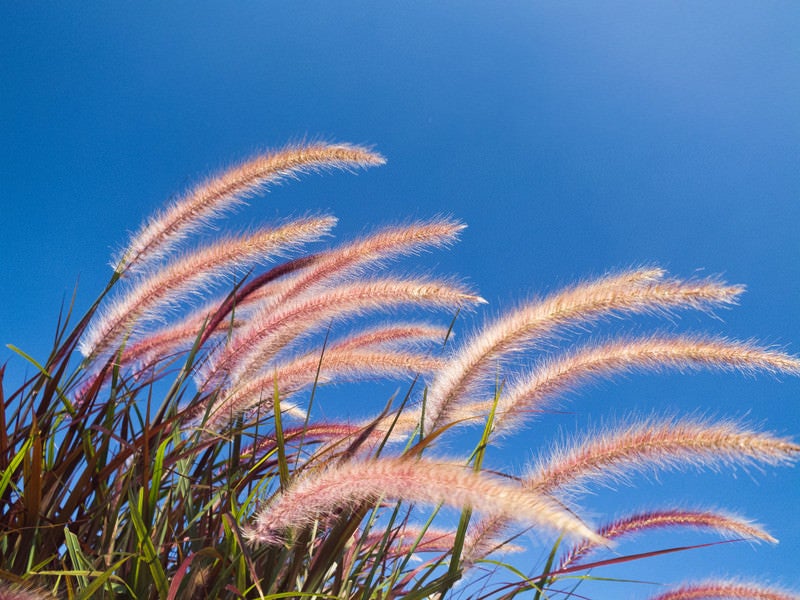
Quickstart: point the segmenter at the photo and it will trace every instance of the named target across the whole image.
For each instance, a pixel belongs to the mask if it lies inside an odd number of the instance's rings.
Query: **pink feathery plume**
[[[650,420],[593,435],[569,449],[557,451],[548,459],[540,462],[523,482],[526,487],[541,493],[551,493],[559,489],[573,489],[588,481],[604,482],[624,480],[631,472],[689,466],[703,467],[720,465],[741,466],[760,463],[774,465],[791,463],[800,456],[800,447],[791,440],[739,427],[732,422],[710,423],[687,419],[658,421]]]
[[[742,466],[758,463],[775,465],[792,462],[800,456],[800,447],[788,440],[740,428],[731,423],[708,424],[696,421],[657,421],[651,420],[590,436],[570,449],[556,451],[550,459],[539,463],[523,481],[523,487],[544,494],[552,494],[561,489],[576,490],[588,481],[604,482],[626,480],[632,472],[688,466],[700,467],[721,465]],[[464,558],[469,563],[482,558],[495,546],[510,522],[503,515],[490,515],[473,527],[465,542]],[[763,539],[768,535],[753,527],[746,535]],[[745,525],[738,523],[743,533]]]
[[[276,307],[292,300],[312,288],[356,275],[360,275],[365,268],[378,266],[390,259],[416,254],[427,248],[446,247],[457,241],[459,234],[467,226],[457,220],[437,218],[427,221],[421,221],[401,226],[386,228],[354,241],[315,255],[313,263],[297,277],[285,283],[261,309],[265,312],[272,311]]]
[[[601,527],[597,532],[608,540],[616,540],[636,533],[658,529],[681,527],[709,529],[724,535],[734,535],[742,538],[777,543],[776,539],[767,533],[760,527],[747,520],[717,511],[703,510],[671,509],[636,513],[614,521]],[[598,547],[584,540],[570,549],[563,557],[558,568],[560,570],[579,560]]]
[[[321,358],[315,351],[293,360],[277,364],[273,368],[273,380],[277,380],[279,390],[285,394],[294,393],[316,381],[323,383],[334,381],[352,381],[367,377],[389,377],[401,375],[414,375],[433,371],[441,366],[441,359],[424,354],[399,351],[360,349],[330,349]],[[250,393],[267,389],[263,387],[270,379],[269,375],[263,375],[251,383],[247,383],[241,390],[248,389]]]
[[[426,431],[438,428],[447,418],[447,412],[492,371],[496,362],[510,353],[523,350],[536,340],[562,329],[588,323],[608,315],[669,312],[678,309],[701,309],[733,303],[743,290],[741,286],[727,286],[715,281],[662,281],[663,271],[656,269],[647,269],[610,276],[557,293],[541,301],[531,302],[495,321],[477,335],[465,341],[449,362],[437,375],[430,387],[427,400]]]
[[[708,369],[737,370],[748,373],[756,372],[800,374],[800,359],[774,350],[762,348],[750,343],[694,336],[675,336],[616,340],[601,344],[593,344],[566,355],[548,359],[528,374],[510,385],[505,386],[496,407],[494,424],[495,431],[506,432],[526,417],[541,410],[546,402],[594,379],[612,377],[618,374],[634,371],[659,371],[665,369]],[[494,403],[489,401],[459,406],[450,414],[454,417],[486,416]]]
[[[257,303],[263,299],[260,307],[252,317],[253,324],[249,333],[242,336],[246,341],[242,346],[249,342],[255,328],[262,333],[256,333],[256,339],[264,332],[264,324],[274,320],[274,313],[289,305],[296,305],[308,290],[328,286],[334,281],[353,276],[369,265],[373,266],[391,258],[416,253],[427,247],[441,247],[453,243],[465,226],[460,222],[444,219],[434,219],[400,227],[388,228],[332,250],[313,255],[313,261],[298,275],[269,288],[257,291],[248,298],[248,303]],[[215,370],[230,371],[226,365],[215,364],[216,358],[206,370],[212,378]],[[238,355],[242,351],[229,347],[221,358],[224,364],[231,355]]]
[[[302,439],[303,444],[313,444],[327,442],[333,440],[346,440],[356,437],[365,430],[361,425],[345,423],[310,422],[303,427],[284,427],[283,432],[284,440],[289,443],[296,439]],[[258,442],[241,450],[242,458],[261,457],[275,449],[277,441],[274,435],[261,436]]]
[[[249,236],[221,241],[199,249],[177,260],[138,282],[126,294],[107,309],[89,329],[80,344],[80,350],[86,357],[99,355],[120,338],[128,333],[142,319],[152,318],[161,309],[184,298],[213,279],[235,267],[266,260],[328,233],[337,221],[332,217],[315,217],[294,221],[278,228],[260,231]]]
[[[395,377],[401,375],[412,376],[433,371],[441,366],[441,360],[424,354],[405,352],[362,349],[346,350],[329,349],[320,359],[319,353],[310,353],[289,362],[274,365],[269,372],[250,378],[243,384],[225,391],[219,397],[203,424],[204,428],[211,431],[220,431],[234,418],[258,405],[262,414],[270,414],[276,385],[281,399],[286,398],[313,384],[337,381],[359,380],[365,377]]]
[[[362,545],[369,548],[379,547],[388,540],[389,545],[384,552],[391,557],[407,556],[409,553],[426,552],[448,553],[452,550],[455,540],[455,533],[451,530],[431,528],[422,528],[406,524],[401,530],[391,533],[388,538],[385,532],[374,533],[367,536]],[[501,550],[505,553],[520,552],[524,550],[521,546],[509,545]]]
[[[351,452],[353,443],[358,441],[360,447],[368,451],[387,440],[388,430],[375,427],[373,421],[366,424],[341,422],[307,422],[303,426],[283,427],[283,437],[286,444],[290,445],[297,442],[304,447],[321,444],[320,449],[314,453],[312,461],[322,457],[326,460],[335,454],[339,454],[343,451]],[[258,460],[274,451],[277,446],[277,440],[274,434],[261,436],[257,442],[242,449],[240,455],[244,458],[254,457]]]
[[[220,377],[231,374],[233,387],[259,373],[271,359],[288,344],[303,335],[328,323],[333,319],[341,319],[369,311],[384,310],[405,305],[425,307],[458,308],[483,301],[480,297],[463,288],[447,282],[424,280],[380,279],[372,281],[360,281],[344,284],[303,297],[272,312],[254,317],[247,327],[235,333],[230,343],[214,356],[201,375],[201,388],[218,385]]]
[[[179,323],[147,335],[140,340],[130,344],[124,349],[120,363],[125,364],[139,363],[146,364],[167,357],[171,354],[191,345],[208,324],[219,306],[218,302],[196,311]],[[442,343],[448,334],[448,327],[425,323],[399,323],[390,325],[382,325],[350,335],[330,346],[342,349],[349,348],[390,347],[421,344],[435,342]],[[209,337],[241,328],[246,322],[246,318],[242,317],[240,312],[240,317],[234,320],[220,321],[213,332]],[[246,311],[247,303],[239,307],[240,311]]]
[[[420,415],[410,411],[401,411],[398,415],[395,411],[377,419],[373,418],[367,419],[351,426],[353,428],[351,432],[340,435],[331,435],[324,441],[329,445],[320,452],[325,452],[331,448],[339,447],[344,443],[349,443],[358,436],[363,436],[366,431],[368,435],[364,447],[370,447],[374,444],[388,442],[392,443],[408,441],[410,435],[420,428]]]
[[[752,583],[722,580],[712,581],[683,585],[672,590],[652,597],[648,600],[800,600],[800,595],[772,587],[767,587],[759,583]]]
[[[437,529],[429,527],[424,528],[411,525],[404,525],[403,527],[386,532],[378,532],[369,534],[360,544],[368,548],[375,548],[387,543],[389,547],[384,551],[391,556],[401,556],[413,552],[430,551],[445,552],[451,549],[455,538],[454,533],[450,530]]]
[[[18,585],[9,586],[5,584],[0,584],[0,600],[51,600],[55,597],[44,589],[36,589],[27,584],[25,588]]]
[[[287,530],[305,527],[322,517],[331,515],[338,509],[376,502],[381,498],[428,504],[443,504],[457,508],[471,507],[476,510],[503,514],[511,518],[602,543],[602,539],[572,514],[545,497],[521,488],[514,484],[476,472],[457,463],[403,457],[344,462],[297,478],[289,488],[270,502],[245,532],[246,537],[256,543],[281,544]]]
[[[341,350],[361,348],[389,348],[414,344],[421,344],[433,342],[443,343],[448,334],[448,327],[439,325],[424,323],[396,323],[398,324],[381,325],[360,331],[354,332],[344,338],[331,343],[329,347]]]
[[[120,253],[115,269],[119,273],[140,269],[143,265],[163,256],[178,243],[199,227],[242,203],[244,198],[260,190],[265,186],[302,173],[330,169],[354,169],[385,164],[383,156],[364,148],[343,144],[311,143],[291,146],[253,158],[198,186],[184,197],[153,217],[132,237],[128,247]]]
[[[211,301],[204,306],[195,310],[178,322],[169,326],[148,334],[144,337],[131,343],[123,350],[121,364],[141,363],[145,365],[167,357],[195,343],[200,335],[200,345],[216,335],[241,327],[245,322],[248,314],[252,314],[253,306],[278,293],[281,287],[275,281],[283,278],[292,277],[294,272],[305,267],[313,262],[313,255],[307,255],[285,262],[254,278],[241,286],[233,295]],[[236,310],[238,318],[231,320],[230,315]]]
[[[491,514],[480,519],[470,525],[465,537],[461,560],[465,568],[470,568],[477,562],[498,551],[502,551],[507,541],[502,537],[514,521],[505,515]]]

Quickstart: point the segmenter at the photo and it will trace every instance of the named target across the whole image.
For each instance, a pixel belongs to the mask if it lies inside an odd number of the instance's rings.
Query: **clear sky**
[[[462,218],[470,225],[457,247],[422,258],[425,272],[461,275],[490,300],[490,307],[460,325],[465,330],[514,302],[609,269],[646,263],[661,265],[677,275],[718,274],[749,287],[740,307],[711,317],[690,315],[666,324],[667,331],[689,329],[757,339],[800,354],[800,5],[790,2],[602,2],[323,2],[3,3],[0,8],[0,357],[12,372],[24,367],[4,346],[11,342],[42,358],[47,350],[60,304],[79,280],[78,304],[83,310],[108,279],[110,254],[148,214],[198,179],[259,150],[305,137],[370,144],[389,158],[387,166],[364,173],[315,176],[278,188],[239,216],[243,223],[327,210],[341,218],[337,233],[342,240],[378,225],[444,213]],[[783,542],[776,547],[735,544],[658,559],[596,574],[669,582],[687,575],[733,574],[800,588],[796,559],[800,549],[800,469],[665,476],[657,483],[602,492],[585,502],[599,516],[670,498],[686,506],[722,506],[760,521]],[[782,434],[800,436],[800,380],[722,375],[634,376],[587,390],[563,405],[568,412],[533,425],[526,436],[506,442],[501,458],[518,470],[546,440],[624,415],[682,411],[744,418]],[[645,597],[649,587],[586,587],[595,598]],[[682,536],[635,548],[696,543],[710,537]]]

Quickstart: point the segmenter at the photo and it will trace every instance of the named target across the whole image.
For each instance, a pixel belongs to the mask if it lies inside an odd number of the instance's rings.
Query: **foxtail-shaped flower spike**
[[[319,353],[312,352],[291,361],[275,365],[274,370],[280,390],[286,393],[293,393],[314,382],[325,383],[332,381],[349,381],[371,377],[384,377],[432,372],[441,366],[441,359],[424,354],[408,352],[364,349],[330,349],[320,358]],[[260,389],[260,384],[267,384],[265,389],[269,389],[269,375],[265,375],[262,382],[252,384],[254,389]],[[319,366],[319,378],[315,378]]]
[[[449,362],[431,383],[427,401],[426,431],[431,431],[442,424],[447,415],[447,411],[475,385],[493,371],[493,365],[505,355],[522,350],[535,341],[560,329],[579,326],[613,314],[667,313],[679,309],[704,309],[733,303],[744,289],[739,286],[727,286],[712,280],[696,281],[663,281],[663,271],[656,269],[645,269],[606,277],[594,282],[577,286],[539,301],[529,303],[490,324],[479,334],[465,341]]]
[[[244,532],[253,543],[281,544],[287,530],[305,527],[340,508],[353,507],[383,499],[435,504],[441,503],[456,508],[471,507],[475,510],[503,514],[512,519],[547,528],[569,535],[604,543],[602,539],[572,514],[545,497],[493,477],[477,473],[461,464],[403,457],[344,462],[320,472],[311,472],[297,479],[290,488],[273,500],[257,517],[253,525]]]
[[[381,441],[386,440],[392,442],[407,441],[410,434],[420,427],[420,413],[415,411],[407,410],[403,410],[399,414],[392,413],[383,417],[376,425],[373,419],[368,419],[361,422],[358,426],[359,430],[363,430],[371,427],[375,438]]]
[[[504,534],[512,523],[511,519],[503,515],[493,514],[484,517],[471,524],[466,534],[462,554],[462,563],[465,568],[470,568],[478,561],[498,551],[502,551],[507,541],[502,539]]]
[[[601,527],[597,532],[608,540],[614,540],[640,532],[668,528],[694,528],[709,529],[724,535],[732,535],[747,539],[777,543],[776,539],[767,533],[762,528],[747,520],[718,511],[702,510],[671,509],[638,513],[621,518]],[[598,547],[584,540],[572,548],[564,555],[557,570],[561,570],[584,557]]]
[[[800,359],[774,350],[761,348],[751,343],[692,336],[675,336],[613,341],[598,345],[592,345],[569,354],[545,361],[528,375],[505,387],[496,408],[494,423],[495,430],[502,433],[527,416],[540,410],[547,401],[574,389],[580,385],[597,378],[609,378],[621,373],[633,371],[658,371],[664,369],[708,369],[737,370],[748,373],[756,372],[800,374]],[[479,414],[479,404],[460,407],[454,414]],[[482,403],[485,416],[492,403]]]
[[[437,218],[427,221],[421,221],[402,226],[388,228],[371,234],[363,238],[315,255],[314,263],[293,279],[284,283],[263,308],[265,312],[292,300],[311,288],[329,284],[361,273],[366,267],[379,265],[390,259],[415,254],[427,248],[445,247],[454,243],[466,225],[453,219]]]
[[[418,527],[406,525],[399,531],[395,531],[391,533],[381,532],[371,534],[363,541],[362,546],[369,548],[377,548],[388,542],[388,546],[385,551],[386,554],[393,557],[406,555],[410,552],[447,552],[452,549],[455,539],[455,533],[451,530],[428,528],[424,530]]]
[[[759,583],[752,583],[723,580],[718,580],[684,585],[667,592],[649,598],[649,600],[800,600],[800,595],[795,593],[765,586]]]
[[[439,325],[424,323],[397,323],[388,325],[382,325],[353,333],[344,338],[331,343],[330,347],[340,350],[362,348],[389,348],[401,346],[424,344],[433,342],[442,345],[449,331],[448,327]]]
[[[178,322],[151,333],[127,346],[121,358],[121,362],[127,364],[138,362],[146,364],[166,356],[194,343],[200,333],[207,339],[219,333],[242,326],[246,320],[242,315],[252,315],[253,307],[279,291],[280,287],[275,280],[284,277],[290,277],[293,270],[302,269],[308,257],[304,259],[295,259],[277,266],[266,273],[243,285],[240,292],[248,292],[239,301],[235,298],[218,298],[195,310]],[[238,315],[233,321],[229,315],[235,310]]]
[[[119,363],[128,365],[137,364],[147,365],[176,353],[192,344],[207,325],[210,319],[215,313],[216,308],[208,305],[196,310],[179,322],[149,333],[129,344],[124,350]],[[240,317],[234,320],[226,320],[221,322],[210,336],[241,327],[244,322]]]
[[[365,349],[344,350],[330,349],[320,358],[319,353],[310,353],[289,362],[275,365],[266,373],[250,378],[242,385],[223,392],[220,398],[210,410],[208,418],[203,424],[204,428],[211,431],[220,431],[234,418],[258,405],[262,414],[269,414],[273,399],[275,384],[282,399],[296,393],[311,384],[364,379],[368,377],[395,377],[399,375],[412,376],[433,371],[441,366],[441,360],[424,354],[398,351],[385,351]]]
[[[253,158],[198,186],[185,196],[151,219],[132,237],[128,247],[120,253],[115,266],[116,272],[121,273],[130,270],[137,270],[155,258],[163,257],[175,244],[184,239],[197,228],[241,203],[245,197],[258,191],[265,186],[302,173],[330,169],[354,169],[385,164],[385,160],[381,155],[364,148],[343,144],[310,143],[291,146]]]
[[[308,242],[315,240],[329,232],[336,222],[336,218],[324,216],[297,220],[277,228],[260,231],[253,235],[220,241],[195,251],[175,261],[134,285],[132,289],[103,313],[87,332],[80,345],[81,351],[86,357],[100,355],[141,320],[152,316],[160,309],[179,301],[211,280],[234,267],[266,260]]]
[[[426,280],[381,279],[372,281],[360,281],[344,284],[303,297],[272,312],[254,316],[248,326],[237,332],[230,344],[214,357],[202,374],[201,387],[207,387],[227,374],[231,374],[233,387],[259,373],[280,350],[300,336],[331,321],[370,311],[387,309],[405,305],[424,307],[456,308],[484,302],[481,298],[462,287],[447,282]]]
[[[539,463],[524,481],[526,487],[541,493],[552,493],[560,489],[574,489],[589,481],[602,482],[623,480],[632,472],[690,466],[702,467],[719,465],[742,466],[759,463],[773,465],[786,464],[800,459],[800,446],[788,439],[746,429],[729,422],[711,424],[689,419],[685,420],[648,421],[593,435],[570,449],[555,452],[552,457]]]
[[[346,423],[310,422],[300,427],[287,427],[283,429],[284,440],[288,442],[298,438],[302,439],[304,444],[320,443],[335,440],[350,440],[364,431],[363,426]],[[255,456],[260,457],[274,450],[277,444],[275,436],[263,436],[258,442],[241,450],[241,456],[248,458]]]
[[[644,424],[632,427],[618,434],[608,434],[598,440],[594,437],[573,451],[560,454],[551,460],[552,469],[541,467],[524,481],[524,487],[543,493],[552,493],[561,487],[570,487],[587,478],[622,478],[630,471],[684,464],[709,465],[723,463],[760,461],[772,464],[797,459],[800,447],[768,435],[736,430],[730,425],[711,427],[686,422],[679,424]],[[756,525],[737,517],[714,511],[693,511],[677,509],[636,514],[614,522],[599,529],[597,534],[610,541],[625,535],[650,529],[678,526],[700,527],[747,538],[771,542],[778,541]],[[463,559],[466,564],[471,564],[493,552],[502,542],[502,537],[511,522],[503,515],[491,515],[482,519],[470,528],[465,541]],[[584,539],[564,556],[560,568],[564,568],[598,546]]]
[[[389,546],[386,550],[387,555],[394,557],[407,555],[411,552],[431,552],[446,553],[451,551],[455,542],[455,533],[451,530],[428,528],[424,530],[418,527],[407,525],[401,531],[389,535]],[[366,547],[378,547],[386,541],[387,536],[385,532],[379,532],[368,536],[362,545]],[[507,554],[525,552],[525,547],[508,543],[497,549],[499,553]]]

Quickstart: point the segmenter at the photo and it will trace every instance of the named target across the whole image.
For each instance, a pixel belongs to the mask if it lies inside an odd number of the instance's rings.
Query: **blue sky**
[[[677,275],[716,274],[749,287],[740,307],[711,317],[689,315],[665,326],[758,339],[800,354],[800,7],[795,3],[629,3],[321,2],[301,3],[158,3],[4,4],[0,9],[0,343],[0,360],[10,360],[9,371],[24,369],[4,346],[11,342],[42,358],[47,350],[60,304],[79,281],[78,305],[84,309],[109,278],[109,255],[148,214],[196,180],[256,151],[306,137],[371,144],[389,158],[387,166],[354,176],[337,173],[279,187],[236,219],[241,225],[309,211],[331,211],[341,219],[336,233],[342,240],[375,226],[444,212],[469,223],[460,245],[420,260],[426,272],[459,274],[478,288],[491,307],[461,325],[466,330],[517,301],[608,269],[654,262]],[[800,494],[800,470],[778,469],[752,473],[664,476],[659,483],[601,493],[586,503],[600,514],[665,498],[696,498],[701,506],[723,506],[759,520],[783,542],[775,548],[742,544],[697,551],[601,574],[670,582],[691,571],[698,575],[732,573],[800,588],[795,559],[800,547],[800,524],[793,513]],[[500,457],[519,469],[543,440],[633,412],[698,411],[703,414],[742,417],[779,433],[800,436],[800,380],[720,375],[630,377],[585,391],[564,405],[567,413],[531,427],[531,436],[507,443]],[[646,588],[593,585],[593,598],[645,597]]]

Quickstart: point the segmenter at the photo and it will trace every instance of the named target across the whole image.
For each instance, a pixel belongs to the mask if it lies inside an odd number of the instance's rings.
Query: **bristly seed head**
[[[153,217],[132,237],[128,247],[120,253],[115,263],[115,272],[122,273],[132,270],[138,270],[145,264],[168,253],[175,245],[201,226],[230,210],[248,196],[271,184],[309,172],[331,169],[356,169],[385,164],[385,157],[366,148],[344,144],[311,143],[288,146],[283,149],[261,155],[199,185],[184,197]]]
[[[470,507],[491,513],[503,514],[509,518],[560,531],[569,535],[590,539],[600,544],[604,541],[576,517],[545,497],[522,489],[516,485],[471,470],[458,463],[407,458],[394,458],[384,457],[379,459],[343,462],[320,472],[314,472],[297,479],[288,490],[276,497],[258,516],[255,523],[245,532],[250,541],[269,544],[281,544],[285,530],[307,526],[325,515],[330,515],[339,507],[354,507],[383,498],[431,504],[443,503],[456,508]]]
[[[543,493],[553,493],[559,490],[579,489],[587,481],[601,482],[622,481],[632,472],[688,466],[711,467],[718,465],[745,466],[758,463],[773,465],[792,463],[800,457],[800,447],[790,440],[740,427],[731,422],[707,423],[696,420],[659,420],[652,419],[589,436],[569,449],[557,451],[548,459],[541,461],[525,479],[525,487]]]

